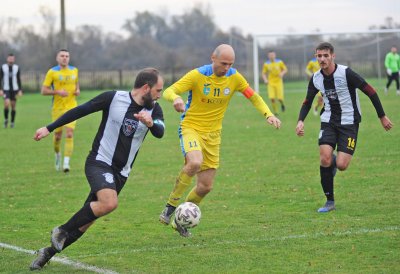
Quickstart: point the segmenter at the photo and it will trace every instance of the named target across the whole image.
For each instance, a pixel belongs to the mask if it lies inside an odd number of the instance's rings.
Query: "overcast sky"
[[[145,0],[106,0],[102,1],[96,0],[65,0],[66,10],[66,23],[68,29],[73,30],[77,26],[86,24],[101,26],[105,32],[111,31],[124,33],[121,27],[127,18],[133,18],[137,12],[147,11],[158,14],[170,15],[179,15],[199,4],[209,9],[214,20],[218,27],[224,31],[228,31],[230,27],[234,26],[242,30],[243,34],[271,34],[286,32],[293,32],[297,33],[312,32],[318,29],[322,32],[349,31],[366,31],[370,25],[382,25],[386,17],[393,17],[395,22],[400,23],[400,0],[273,0]],[[39,12],[40,6],[45,6],[59,16],[60,0],[2,0],[0,12],[0,22],[9,17],[14,17],[18,19],[19,24],[26,25],[32,24],[37,28],[43,22]]]

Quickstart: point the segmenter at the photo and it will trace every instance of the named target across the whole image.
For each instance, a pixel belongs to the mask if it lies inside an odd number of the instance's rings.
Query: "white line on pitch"
[[[83,263],[71,260],[65,257],[60,257],[56,256],[51,259],[51,261],[53,261],[58,262],[62,264],[71,266],[75,268],[86,270],[98,273],[114,274],[118,274],[119,273],[111,270],[101,268]],[[31,250],[24,249],[17,246],[15,246],[0,242],[0,247],[13,250],[24,253],[33,254],[35,254],[35,251]]]
[[[359,235],[375,233],[380,233],[392,231],[400,231],[400,226],[387,226],[389,227],[377,228],[363,228],[356,230],[351,230],[332,232],[319,232],[312,234],[299,234],[276,237],[263,237],[251,239],[241,240],[217,241],[213,242],[203,243],[194,243],[196,244],[185,243],[185,248],[196,247],[201,247],[217,245],[229,245],[246,244],[260,242],[289,241],[287,240],[305,239],[327,237],[338,237],[352,235]],[[129,252],[132,253],[155,252],[172,250],[175,249],[182,249],[182,244],[177,246],[173,246],[157,247],[154,246],[135,249],[130,249]],[[106,252],[99,254],[82,255],[78,256],[80,258],[118,254],[122,252],[118,251],[112,251],[110,252]]]

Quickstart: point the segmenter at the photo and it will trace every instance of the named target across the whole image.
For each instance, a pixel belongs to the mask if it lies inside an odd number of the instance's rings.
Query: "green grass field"
[[[348,170],[337,174],[335,184],[337,210],[328,214],[318,214],[315,210],[325,202],[319,181],[319,152],[317,142],[320,120],[310,112],[305,124],[306,135],[302,138],[296,137],[295,128],[299,109],[305,95],[306,83],[287,84],[286,97],[287,111],[280,116],[283,124],[279,131],[269,126],[251,104],[241,96],[235,96],[225,116],[222,139],[221,162],[213,190],[201,205],[202,217],[200,225],[191,231],[194,236],[188,239],[182,238],[170,228],[159,224],[158,218],[183,162],[177,136],[179,117],[168,101],[160,100],[166,119],[166,135],[160,141],[149,134],[142,148],[130,177],[120,196],[119,209],[100,219],[80,240],[57,256],[64,262],[53,261],[43,269],[41,273],[90,273],[89,264],[97,272],[140,273],[400,273],[400,213],[398,188],[400,180],[400,97],[391,92],[388,96],[380,96],[386,112],[396,126],[389,132],[384,131],[368,98],[360,92],[363,118],[360,128],[356,153]],[[48,245],[51,229],[69,219],[81,206],[89,190],[84,174],[84,163],[100,120],[100,113],[80,119],[76,132],[74,153],[69,174],[57,173],[53,167],[52,137],[35,143],[32,138],[36,129],[48,123],[50,118],[50,97],[30,94],[19,99],[16,129],[0,129],[0,256],[0,273],[29,273],[28,267],[35,256],[29,252]],[[96,95],[96,92],[84,92],[78,101],[83,102]],[[264,87],[261,96],[266,97]]]

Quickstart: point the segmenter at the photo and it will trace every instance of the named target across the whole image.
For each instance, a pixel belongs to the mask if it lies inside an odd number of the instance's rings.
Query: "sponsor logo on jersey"
[[[328,98],[332,100],[336,100],[338,97],[338,96],[335,89],[327,89],[326,91],[325,89],[325,93]]]
[[[210,92],[211,88],[210,87],[211,84],[204,84],[203,90],[203,94],[207,96]]]
[[[104,176],[107,183],[112,184],[114,183],[114,178],[113,174],[109,173],[103,173],[102,175]]]
[[[214,98],[204,98],[201,100],[203,103],[212,104],[222,104],[223,102],[223,100],[222,99]]]
[[[224,95],[226,95],[226,96],[230,94],[230,89],[229,88],[225,88],[224,91]]]
[[[123,127],[123,133],[127,136],[129,136],[133,134],[136,130],[139,122],[135,120],[126,118],[124,118]]]

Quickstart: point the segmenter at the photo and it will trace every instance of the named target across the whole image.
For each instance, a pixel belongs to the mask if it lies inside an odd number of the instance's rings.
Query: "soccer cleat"
[[[52,231],[51,238],[51,242],[52,246],[57,252],[61,252],[64,246],[65,240],[67,239],[68,233],[62,229],[58,227],[55,227]]]
[[[318,211],[320,213],[326,213],[336,209],[335,206],[335,205],[334,201],[327,201],[324,206],[324,207],[319,208]]]
[[[191,235],[191,233],[187,230],[189,229],[185,228],[176,222],[175,217],[173,221],[172,220],[172,225],[173,229],[177,231],[182,237],[190,237]]]
[[[169,226],[171,217],[174,212],[176,208],[177,207],[175,207],[171,205],[167,204],[163,211],[162,212],[159,217],[159,221],[164,224]]]
[[[59,153],[55,153],[55,167],[56,171],[60,171],[61,167],[61,154]]]
[[[15,126],[14,122],[11,122],[10,124],[10,128],[14,128],[14,124]]]
[[[336,156],[334,153],[332,156],[332,163],[333,167],[332,172],[334,178],[337,172],[336,160]]]
[[[41,249],[36,252],[37,256],[37,258],[32,262],[30,266],[30,270],[39,270],[43,268],[45,264],[49,263],[50,259],[54,256],[54,252],[51,252],[53,248],[51,247],[47,247]]]
[[[396,93],[398,95],[400,95],[400,90],[397,90]]]
[[[8,124],[8,120],[5,120],[4,123],[4,128],[7,128]]]
[[[64,163],[63,166],[63,171],[66,173],[70,171],[70,167],[69,164]]]

